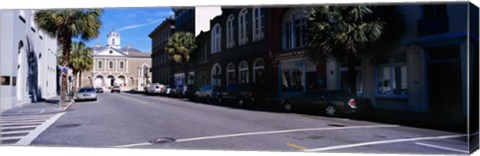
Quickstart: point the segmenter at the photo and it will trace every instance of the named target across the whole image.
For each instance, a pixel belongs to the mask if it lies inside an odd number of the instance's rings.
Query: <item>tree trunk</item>
[[[350,87],[350,93],[355,94],[355,96],[357,92],[356,83],[356,74],[355,65],[356,67],[355,61],[355,57],[351,54],[347,56],[348,75],[348,79]]]
[[[68,67],[69,63],[69,59],[71,46],[71,39],[70,35],[65,35],[65,37],[61,37],[59,40],[60,44],[62,47],[62,53],[63,57],[62,64],[65,68]],[[68,80],[67,82],[68,74],[68,70],[64,72],[62,68],[62,74],[63,72],[64,76],[62,76],[62,83],[60,99],[60,105],[64,105],[66,101],[65,100],[67,94],[66,94],[68,90],[67,89]]]
[[[79,84],[77,88],[77,89],[82,86],[81,83],[82,83],[81,79],[82,81],[82,73],[83,72],[79,71],[79,79],[78,77]]]

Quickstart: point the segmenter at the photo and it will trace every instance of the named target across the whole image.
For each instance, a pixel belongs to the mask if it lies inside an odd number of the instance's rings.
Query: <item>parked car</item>
[[[217,97],[216,97],[218,102],[220,103],[224,102],[228,102],[230,101],[235,103],[239,106],[242,107],[253,104],[259,104],[263,102],[267,102],[269,99],[268,93],[269,93],[263,85],[253,84],[234,84],[236,85],[231,85],[218,91]]]
[[[95,88],[96,93],[103,93],[104,92],[102,88],[100,87],[96,87],[98,88]]]
[[[157,83],[149,85],[149,87],[147,89],[147,93],[152,94],[160,94],[164,88],[165,86],[161,84]]]
[[[95,101],[97,100],[97,96],[95,88],[80,88],[76,94],[76,100],[95,100]]]
[[[203,101],[201,100],[208,102],[206,103],[217,102],[217,98],[218,92],[219,91],[221,87],[217,86],[205,85],[206,86],[201,86],[194,94],[192,100],[197,101]]]
[[[183,97],[183,89],[184,91],[183,87],[184,89],[183,85],[176,85],[173,89],[172,87],[168,95],[168,96],[172,97],[176,97],[179,98]]]
[[[121,91],[121,90],[120,86],[113,86],[111,90],[111,93],[117,92],[120,93]]]
[[[193,99],[194,97],[195,92],[198,90],[197,87],[191,84],[183,86],[183,89],[182,96],[187,98],[189,99]]]
[[[288,99],[283,103],[284,110],[289,111],[300,109],[317,110],[323,114],[327,116],[337,116],[343,114],[349,114],[356,113],[359,109],[359,105],[362,109],[370,106],[370,100],[362,98],[358,98],[357,96],[343,91],[333,90],[315,90],[306,92]]]

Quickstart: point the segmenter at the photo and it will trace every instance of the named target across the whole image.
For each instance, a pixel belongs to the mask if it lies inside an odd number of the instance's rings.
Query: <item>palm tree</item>
[[[310,60],[314,62],[320,62],[324,60],[326,56],[335,58],[341,62],[346,62],[348,67],[348,74],[351,93],[356,93],[356,84],[355,59],[364,48],[375,43],[380,37],[385,23],[374,16],[372,10],[368,7],[363,5],[353,6],[331,6],[328,5],[324,6],[307,8],[307,18],[309,23],[308,28],[309,33],[308,37],[310,50],[308,52]]]
[[[76,78],[79,82],[79,86],[78,84],[77,88],[81,86],[81,82],[82,72],[85,71],[89,70],[92,68],[93,64],[92,52],[90,48],[86,47],[84,43],[82,42],[73,42],[72,45],[72,50],[70,56],[70,60],[71,62],[70,67],[72,70],[74,75],[77,75],[78,72],[79,74],[80,75]]]
[[[103,11],[99,9],[64,9],[60,10],[41,10],[35,13],[34,19],[39,28],[44,31],[50,36],[56,38],[59,45],[61,49],[63,58],[61,64],[62,66],[68,67],[70,63],[70,53],[72,44],[72,38],[76,38],[79,37],[83,40],[89,40],[95,38],[99,35],[99,31],[101,26],[101,22],[100,17]],[[65,94],[67,90],[66,86],[67,82],[67,78],[62,76],[61,101],[62,105],[65,101]]]
[[[189,32],[176,32],[170,37],[169,37],[165,50],[166,51],[168,55],[170,60],[172,60],[177,63],[181,63],[184,65],[185,79],[185,85],[186,83],[187,85],[189,77],[188,68],[187,62],[188,63],[190,59],[190,57],[196,48],[197,46],[195,40],[195,38],[193,34]]]

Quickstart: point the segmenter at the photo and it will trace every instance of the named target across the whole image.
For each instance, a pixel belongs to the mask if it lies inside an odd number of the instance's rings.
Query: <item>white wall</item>
[[[0,112],[15,107],[19,107],[31,101],[28,91],[29,87],[27,81],[29,65],[27,58],[29,54],[36,60],[37,64],[36,76],[35,91],[38,95],[42,95],[39,98],[47,99],[56,96],[56,61],[57,43],[55,39],[48,36],[44,33],[41,33],[33,22],[33,11],[29,10],[25,10],[23,16],[24,21],[21,20],[20,15],[21,10],[2,10],[0,13],[0,19],[1,23],[0,30],[0,76],[9,76],[11,81],[10,85],[6,85],[0,86]],[[19,55],[19,42],[23,43],[24,50]],[[14,76],[17,79],[16,86],[13,86],[13,80]],[[20,70],[18,67],[20,64]]]

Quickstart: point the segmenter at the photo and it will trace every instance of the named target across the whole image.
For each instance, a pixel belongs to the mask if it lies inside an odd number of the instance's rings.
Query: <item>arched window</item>
[[[253,64],[253,83],[264,83],[264,76],[265,68],[265,64],[263,60],[264,59],[259,58],[255,60]]]
[[[219,64],[218,63],[214,63],[216,64],[212,67],[211,74],[211,84],[214,86],[220,86],[221,84],[221,68]]]
[[[264,35],[263,28],[263,20],[262,22],[264,15],[263,16],[262,12],[261,8],[256,7],[254,8],[253,9],[253,28],[253,37],[252,41],[257,41],[263,39]]]
[[[229,63],[227,66],[227,85],[234,84],[236,83],[235,76],[235,65],[233,63]]]
[[[245,8],[240,11],[238,21],[239,27],[238,25],[239,39],[239,45],[242,45],[247,43],[248,42],[247,31],[247,23],[246,16],[248,12],[249,11]]]
[[[116,45],[115,44],[115,38],[113,38],[112,41],[112,46]]]
[[[230,15],[227,20],[226,30],[227,30],[226,36],[227,40],[226,42],[227,46],[225,47],[230,48],[234,46],[235,46],[234,35],[234,18],[236,18],[232,15]]]
[[[284,50],[299,48],[304,47],[306,44],[306,39],[307,23],[306,16],[305,12],[303,8],[299,8],[295,9],[292,9],[287,12],[283,17],[282,27],[283,26],[282,37],[283,43],[282,41],[282,46]]]
[[[248,75],[248,65],[247,61],[242,61],[241,63],[240,61],[239,68],[239,83],[247,83],[249,82]]]
[[[212,40],[212,53],[220,52],[221,50],[221,29],[220,24],[216,24],[213,28],[212,37],[211,42]]]

